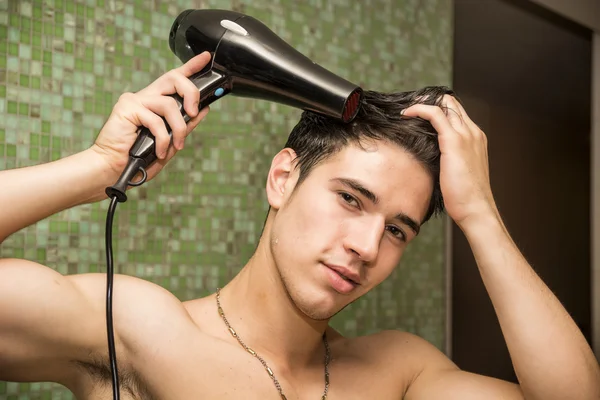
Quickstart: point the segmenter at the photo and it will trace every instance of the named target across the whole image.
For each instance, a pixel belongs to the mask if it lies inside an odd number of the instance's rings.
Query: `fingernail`
[[[199,102],[195,102],[193,105],[193,107],[195,111],[195,115],[197,115],[199,111]]]
[[[183,140],[180,140],[180,139],[175,142],[175,147],[177,150],[181,150],[183,147]]]

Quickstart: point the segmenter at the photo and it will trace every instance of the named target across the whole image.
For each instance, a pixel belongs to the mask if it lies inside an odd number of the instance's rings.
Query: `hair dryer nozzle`
[[[342,121],[347,123],[352,121],[357,115],[362,97],[362,90],[359,88],[357,88],[349,95],[343,109],[342,116]]]

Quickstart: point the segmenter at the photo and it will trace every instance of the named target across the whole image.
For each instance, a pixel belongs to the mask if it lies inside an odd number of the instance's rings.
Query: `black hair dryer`
[[[183,63],[206,51],[211,52],[211,61],[204,69],[190,78],[200,91],[200,109],[227,95],[267,100],[328,116],[345,123],[351,122],[357,114],[362,96],[362,89],[318,65],[294,49],[258,20],[240,13],[224,10],[186,10],[177,17],[171,29],[169,40],[170,48]],[[128,185],[136,186],[145,182],[145,169],[156,160],[155,139],[149,129],[143,127],[131,150],[129,163],[116,184],[105,189],[109,197],[117,196],[119,203],[127,200],[125,192]],[[174,93],[186,123],[189,119],[183,108],[183,99]],[[138,172],[142,173],[142,179],[136,183],[131,181]],[[170,129],[165,120],[169,133]]]

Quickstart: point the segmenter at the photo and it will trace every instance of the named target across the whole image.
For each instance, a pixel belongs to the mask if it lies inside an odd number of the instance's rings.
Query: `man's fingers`
[[[416,104],[405,109],[402,113],[403,116],[410,117],[419,117],[430,122],[434,128],[438,133],[439,138],[441,139],[445,136],[456,134],[456,131],[450,123],[445,113],[440,107],[422,104]]]
[[[173,98],[169,96],[154,96],[152,97],[145,97],[141,99],[143,105],[156,114],[165,118],[171,130],[173,138],[172,140],[174,145],[177,150],[182,150],[184,141],[188,131],[186,123],[179,109],[177,101]]]
[[[179,72],[184,76],[188,78],[194,74],[201,71],[209,62],[211,58],[211,56],[209,52],[206,51],[194,57],[184,64],[175,70]]]
[[[454,128],[458,132],[463,132],[469,129],[464,118],[460,109],[458,106],[458,102],[453,97],[449,95],[445,95],[442,100],[442,105],[445,109],[446,116],[450,123]]]
[[[171,141],[171,136],[169,135],[164,122],[162,118],[140,104],[135,108],[137,108],[133,113],[134,119],[133,123],[137,126],[144,126],[150,130],[155,137],[155,151],[158,158],[161,159],[165,157]]]
[[[186,137],[191,133],[204,118],[208,113],[211,107],[207,106],[201,110],[197,116],[188,121]]]
[[[206,52],[196,56],[180,67],[172,70],[160,77],[147,87],[137,93],[141,96],[168,95],[177,93],[183,100],[184,111],[191,117],[195,117],[199,113],[198,106],[200,95],[199,91],[189,78],[192,75],[200,71],[207,65],[210,60],[210,53]]]
[[[162,95],[170,95],[176,93],[183,99],[183,107],[186,113],[191,117],[197,116],[198,110],[198,105],[200,98],[200,94],[198,88],[193,84],[191,80],[184,76],[176,70],[172,70],[158,80],[161,81],[157,87],[157,94]]]

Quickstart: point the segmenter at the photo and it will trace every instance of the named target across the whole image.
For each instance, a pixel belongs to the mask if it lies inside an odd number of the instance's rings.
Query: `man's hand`
[[[124,93],[119,99],[92,148],[103,157],[113,171],[119,174],[124,170],[129,158],[128,153],[136,138],[140,127],[144,126],[150,129],[156,140],[156,153],[158,157],[157,162],[148,169],[148,179],[153,178],[175,154],[179,150],[183,148],[185,138],[199,123],[209,111],[209,106],[199,111],[198,106],[200,94],[197,88],[188,78],[192,75],[202,70],[210,60],[210,54],[206,52],[193,58],[182,66],[168,72],[160,77],[150,85],[136,93]],[[183,98],[185,111],[192,118],[186,125],[175,100],[168,95],[177,93]],[[169,146],[171,141],[161,116],[165,118],[172,130],[173,146]]]
[[[440,183],[446,209],[449,216],[460,226],[464,225],[468,220],[478,216],[496,215],[497,211],[490,184],[486,135],[469,117],[461,105],[453,96],[445,95],[442,101],[442,107],[419,104],[411,106],[403,112],[403,116],[410,117],[419,117],[429,121],[437,131],[441,154],[440,167]]]

